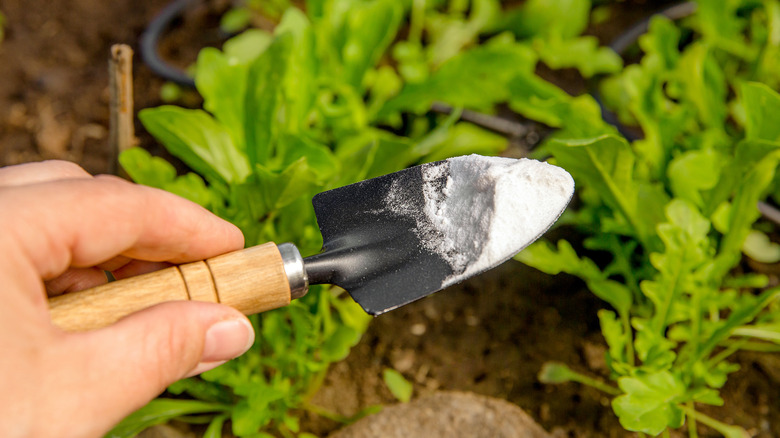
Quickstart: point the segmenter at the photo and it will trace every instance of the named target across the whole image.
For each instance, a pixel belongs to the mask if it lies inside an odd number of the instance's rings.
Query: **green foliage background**
[[[568,242],[539,242],[516,258],[548,273],[564,272],[582,277],[590,290],[614,309],[599,312],[615,387],[550,362],[539,376],[546,382],[575,381],[596,386],[614,397],[612,406],[625,429],[654,435],[687,422],[693,436],[697,419],[731,437],[745,432],[696,412],[696,403],[722,404],[718,391],[736,367],[727,360],[739,348],[776,349],[780,333],[775,289],[764,290],[768,279],[736,270],[743,253],[768,261],[780,258],[780,248],[770,244],[755,203],[775,193],[780,124],[774,123],[780,99],[773,89],[779,85],[780,5],[777,0],[702,0],[695,15],[677,24],[657,17],[635,50],[642,61],[624,68],[620,57],[591,36],[581,36],[592,16],[602,19],[609,9],[586,0],[528,0],[508,10],[497,0],[310,0],[302,11],[283,0],[263,4],[251,1],[223,17],[222,27],[236,31],[248,24],[257,10],[279,22],[273,33],[249,28],[217,49],[202,49],[194,69],[197,88],[203,99],[203,110],[168,106],[142,110],[139,116],[146,129],[195,172],[180,176],[168,162],[135,148],[119,158],[135,181],[162,188],[193,200],[241,227],[249,246],[268,241],[296,243],[305,255],[316,253],[322,244],[309,200],[315,193],[425,162],[468,153],[495,154],[506,148],[508,140],[459,118],[462,108],[493,114],[499,105],[555,129],[536,152],[570,171],[577,182],[580,206],[562,219],[585,234],[585,249],[578,251]],[[343,359],[365,330],[369,319],[337,288],[318,287],[288,307],[252,317],[259,337],[249,353],[199,377],[178,382],[168,391],[195,399],[158,399],[126,420],[109,435],[126,437],[148,426],[175,418],[209,424],[206,436],[219,436],[227,420],[235,436],[307,436],[296,420],[301,409],[329,415],[309,402],[332,362]],[[603,120],[600,106],[590,94],[573,96],[535,74],[540,62],[553,69],[574,68],[585,78],[599,78],[601,97],[624,124],[640,127],[644,138],[629,141]],[[445,103],[455,108],[449,117],[429,112],[433,103]],[[602,267],[588,257],[593,251],[606,252],[612,260]]]

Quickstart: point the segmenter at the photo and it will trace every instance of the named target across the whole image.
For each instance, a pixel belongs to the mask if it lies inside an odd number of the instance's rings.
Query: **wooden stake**
[[[118,157],[121,152],[137,145],[137,140],[134,133],[134,128],[133,115],[134,117],[132,64],[133,50],[126,44],[116,44],[111,47],[111,56],[109,62],[110,96],[110,128],[109,145],[111,153],[109,165],[109,172],[115,174],[119,173]]]

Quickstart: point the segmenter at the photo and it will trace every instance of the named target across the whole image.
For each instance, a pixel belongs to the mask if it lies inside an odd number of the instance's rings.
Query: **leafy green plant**
[[[582,206],[567,219],[586,233],[585,250],[609,253],[611,261],[602,267],[563,239],[555,246],[540,241],[515,258],[550,274],[565,272],[582,278],[593,293],[608,303],[614,310],[601,310],[598,315],[608,347],[607,364],[617,388],[579,374],[559,364],[549,364],[539,378],[550,383],[576,381],[594,386],[614,396],[611,406],[625,429],[654,435],[683,426],[687,418],[689,434],[695,437],[697,420],[729,437],[748,436],[742,428],[727,425],[696,411],[696,404],[723,405],[719,390],[738,367],[727,359],[739,349],[779,350],[778,288],[766,289],[767,277],[740,269],[741,254],[756,246],[757,203],[771,192],[780,153],[780,129],[776,119],[780,96],[764,83],[776,85],[780,75],[766,54],[776,52],[778,43],[770,31],[778,22],[777,1],[732,3],[700,2],[697,14],[680,25],[658,17],[638,43],[644,54],[640,62],[603,82],[602,93],[624,123],[638,125],[644,137],[631,142],[611,132],[585,136],[564,132],[547,142],[544,149],[576,178]],[[597,124],[583,131],[603,129]],[[686,44],[682,35],[693,32]]]
[[[694,44],[677,56],[674,27],[657,20],[642,46],[648,54],[640,67],[629,67],[605,86],[605,93],[625,122],[638,121],[647,137],[630,145],[601,120],[599,108],[590,96],[572,97],[533,74],[539,60],[554,68],[575,67],[585,76],[620,71],[620,59],[588,37],[579,37],[591,6],[588,1],[527,2],[509,14],[500,14],[500,4],[486,0],[400,4],[378,1],[350,3],[350,13],[332,3],[309,2],[307,16],[288,8],[274,34],[250,30],[226,44],[223,51],[204,49],[198,61],[195,78],[207,112],[170,107],[145,110],[140,116],[146,128],[197,173],[178,177],[170,165],[137,149],[122,156],[123,165],[136,180],[187,196],[241,226],[250,245],[268,240],[294,240],[308,254],[320,246],[308,200],[314,192],[395,170],[416,162],[471,152],[496,153],[506,142],[452,116],[432,120],[425,114],[435,101],[489,112],[502,101],[518,113],[560,129],[545,148],[583,184],[584,208],[574,220],[598,236],[587,240],[590,248],[611,251],[614,262],[603,270],[561,241],[557,251],[538,245],[519,257],[549,272],[566,271],[583,277],[591,289],[616,309],[599,314],[610,349],[608,358],[619,387],[599,386],[616,396],[613,407],[626,428],[653,433],[680,425],[686,415],[734,434],[735,430],[694,412],[692,402],[720,403],[716,390],[733,368],[724,360],[732,350],[749,345],[743,341],[717,353],[715,349],[735,335],[773,338],[772,321],[759,313],[776,296],[773,290],[757,296],[737,292],[737,287],[756,286],[762,278],[731,275],[741,247],[756,215],[744,215],[769,184],[776,160],[768,114],[750,110],[739,102],[758,102],[758,108],[769,108],[775,96],[759,86],[744,85],[741,98],[724,107],[727,74],[745,63],[723,65],[717,49],[729,55],[744,50],[702,24],[700,32],[718,44]],[[269,426],[285,436],[300,430],[291,409],[306,408],[322,412],[306,402],[331,361],[343,358],[365,328],[366,318],[335,290],[320,288],[298,303],[255,319],[260,339],[249,354],[199,378],[180,382],[169,389],[210,402],[209,431],[216,433],[228,417],[236,435],[252,435]],[[189,401],[160,399],[124,424],[149,424],[182,415],[205,413]],[[546,367],[546,379],[597,383],[559,367]],[[728,131],[725,116],[730,111],[747,126],[745,139]],[[771,59],[756,55],[763,79],[773,77]],[[410,17],[407,40],[393,42],[406,14]],[[757,45],[769,49],[744,53],[769,53],[772,33],[767,31]],[[397,70],[380,62],[389,48]],[[772,4],[768,1],[766,29],[774,22]],[[390,125],[404,136],[376,128]],[[716,177],[695,170],[717,168]],[[687,76],[689,68],[704,74]],[[758,315],[760,323],[745,326]],[[404,123],[401,113],[414,116]]]
[[[421,110],[402,124],[401,113],[407,107],[390,101],[413,93],[399,75],[385,63],[408,10],[394,0],[354,1],[345,2],[310,2],[306,14],[292,7],[284,12],[273,34],[252,28],[227,42],[222,49],[202,49],[195,67],[195,82],[203,100],[203,110],[166,106],[142,110],[138,116],[146,129],[195,172],[178,175],[171,164],[138,148],[125,152],[119,161],[135,181],[174,192],[206,207],[242,228],[248,246],[269,241],[295,243],[305,255],[316,253],[322,244],[310,202],[312,196],[321,191],[398,170],[411,164],[475,152],[493,155],[506,147],[507,140],[474,125],[458,121],[460,111],[456,108],[451,115],[431,117]],[[369,319],[339,288],[314,287],[307,296],[285,308],[253,317],[258,340],[247,354],[199,377],[182,381],[168,388],[171,394],[191,397],[220,407],[210,412],[188,411],[190,400],[157,399],[114,431],[133,430],[173,417],[187,421],[211,421],[210,431],[219,429],[228,418],[234,435],[251,437],[272,432],[286,436],[301,432],[296,411],[301,409],[336,418],[310,402],[331,362],[343,359],[364,331]],[[483,59],[496,64],[507,52],[533,53],[532,48],[516,46],[510,34],[495,40],[496,51],[456,54],[437,69],[433,58],[424,60],[428,77],[439,76],[449,62],[474,70]],[[443,81],[464,84],[469,72],[449,72]],[[453,19],[443,27],[457,29],[461,22]],[[424,14],[439,14],[434,7],[424,9]],[[502,69],[515,69],[515,65],[504,62]],[[489,99],[507,99],[504,92]],[[482,99],[481,107],[489,106],[491,100]],[[477,45],[476,33],[467,43]]]

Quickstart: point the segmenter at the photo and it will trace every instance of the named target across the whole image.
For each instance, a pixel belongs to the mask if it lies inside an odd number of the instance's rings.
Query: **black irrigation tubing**
[[[195,88],[195,81],[182,70],[164,61],[159,54],[158,47],[159,41],[174,21],[182,15],[187,8],[203,0],[174,0],[165,7],[150,23],[140,38],[139,47],[140,54],[144,62],[154,74],[182,86]],[[522,138],[532,131],[533,122],[522,123],[495,116],[468,110],[463,110],[460,119],[475,124],[512,139]],[[431,106],[431,111],[443,114],[450,114],[454,109],[447,104],[436,102]]]
[[[180,17],[187,8],[202,0],[174,0],[165,7],[150,23],[140,38],[140,53],[143,60],[153,73],[169,81],[188,87],[195,87],[195,81],[183,71],[165,62],[160,56],[158,50],[158,42],[174,20]],[[648,31],[650,22],[655,15],[662,15],[672,20],[678,20],[689,16],[696,11],[696,2],[684,2],[669,7],[647,17],[632,26],[613,40],[608,46],[622,57],[628,49],[636,43],[639,37]],[[513,139],[521,138],[527,135],[535,124],[531,122],[518,122],[495,116],[469,110],[462,110],[461,119]],[[641,138],[621,124],[615,115],[604,106],[597,90],[592,90],[591,94],[600,106],[604,120],[613,125],[629,140]],[[764,217],[780,225],[780,210],[765,202],[759,202],[758,208]],[[436,101],[431,108],[434,113],[451,114],[453,107]]]
[[[139,40],[139,50],[144,63],[157,75],[167,80],[183,86],[191,87],[195,87],[195,81],[183,71],[165,62],[160,56],[158,50],[158,43],[162,36],[174,20],[180,17],[187,8],[195,4],[201,0],[175,0],[170,3],[151,21]]]

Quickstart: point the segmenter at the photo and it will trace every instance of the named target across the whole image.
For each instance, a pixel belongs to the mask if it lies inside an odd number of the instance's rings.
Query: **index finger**
[[[0,217],[0,229],[6,230],[41,277],[50,278],[63,272],[69,267],[85,267],[97,265],[119,255],[141,260],[181,263],[207,258],[243,247],[243,236],[237,227],[219,218],[197,204],[158,189],[136,185],[115,177],[100,176],[93,179],[70,179],[0,189],[0,211],[7,212]]]

